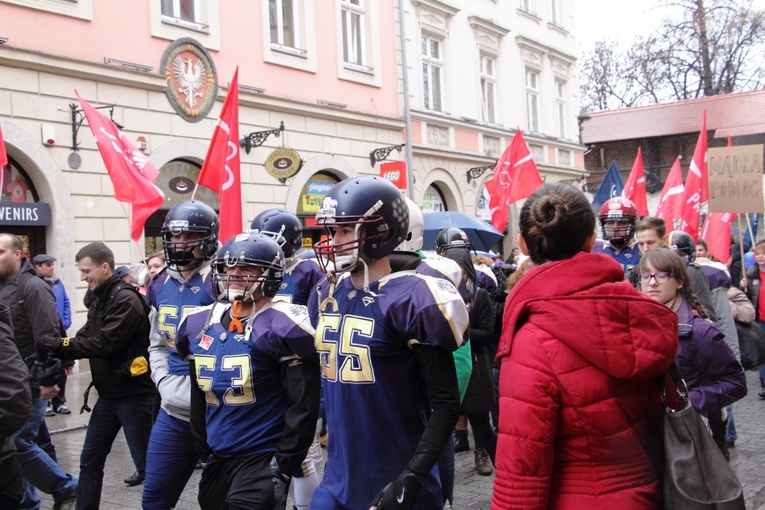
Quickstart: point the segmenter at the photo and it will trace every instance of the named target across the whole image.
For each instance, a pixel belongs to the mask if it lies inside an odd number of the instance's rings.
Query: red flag
[[[517,201],[528,197],[543,184],[535,162],[531,155],[520,130],[520,128],[499,160],[494,170],[494,177],[485,184],[490,196],[490,208],[492,216],[492,225],[501,232],[505,229],[508,219],[508,206]]]
[[[629,199],[636,205],[639,217],[648,215],[646,188],[645,178],[642,160],[642,148],[639,147],[636,158],[623,191],[622,196]]]
[[[0,172],[2,169],[8,162],[7,153],[5,147],[3,139],[2,130],[0,127]],[[2,184],[0,181],[0,188]]]
[[[233,236],[242,232],[242,211],[238,114],[238,67],[237,67],[225,100],[203,165],[198,178],[198,183],[218,192],[220,199],[220,233],[219,238],[224,242]]]
[[[701,237],[707,241],[709,248],[709,252],[722,263],[727,263],[730,255],[731,243],[731,223],[738,215],[734,213],[709,213],[706,217],[704,224],[703,224]]]
[[[683,199],[683,210],[680,229],[691,235],[695,240],[698,235],[701,203],[708,200],[707,133],[706,110],[704,108],[702,126],[686,181]]]
[[[674,220],[682,215],[684,187],[683,185],[680,158],[678,157],[672,167],[666,181],[661,194],[659,204],[656,212],[656,216],[663,219],[672,231],[674,223]]]
[[[127,139],[116,125],[79,96],[75,89],[76,94],[95,138],[101,155],[113,185],[115,198],[119,201],[132,203],[131,238],[137,241],[141,236],[145,223],[149,216],[161,207],[164,201],[164,194],[154,183],[159,175],[159,170]]]

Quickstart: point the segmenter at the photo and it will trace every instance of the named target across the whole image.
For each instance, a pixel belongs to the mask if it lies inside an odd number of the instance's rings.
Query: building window
[[[202,18],[202,9],[200,3],[203,0],[161,0],[161,10],[163,22],[179,25],[188,28],[199,30],[206,30],[208,26],[204,24]]]
[[[302,41],[300,40],[298,4],[297,0],[269,0],[269,13],[270,35],[271,44],[274,49],[302,55],[306,51],[300,48]]]
[[[480,55],[481,68],[480,75],[481,85],[483,121],[495,123],[495,76],[494,67],[495,63],[493,59],[485,55]]]
[[[556,80],[555,85],[556,109],[558,133],[558,137],[565,138],[566,134],[565,123],[566,118],[565,111],[566,111],[565,104],[565,85],[562,81]]]
[[[528,129],[531,131],[539,131],[539,94],[538,83],[539,77],[538,73],[527,69],[526,72],[526,88],[527,110]]]
[[[429,110],[438,111],[442,111],[442,93],[441,84],[442,66],[441,41],[440,41],[429,36],[423,35],[421,39],[422,46],[424,107]]]
[[[535,14],[535,0],[519,0],[519,8],[523,11],[528,13]]]
[[[341,9],[343,40],[343,54],[345,64],[363,71],[369,70],[365,53],[365,17],[364,0],[341,0]]]
[[[561,11],[560,0],[550,0],[550,20],[553,24],[558,26],[562,26],[561,20],[562,16],[561,15]]]

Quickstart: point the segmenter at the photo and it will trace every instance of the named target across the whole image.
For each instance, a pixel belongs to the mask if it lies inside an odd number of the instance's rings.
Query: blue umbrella
[[[436,246],[436,235],[443,229],[449,227],[455,227],[464,231],[468,237],[474,250],[488,251],[498,242],[503,239],[504,235],[491,225],[483,220],[455,211],[424,213],[423,250],[434,250]]]

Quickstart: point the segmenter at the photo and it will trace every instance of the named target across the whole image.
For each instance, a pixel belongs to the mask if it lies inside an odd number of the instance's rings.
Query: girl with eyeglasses
[[[684,262],[676,253],[664,247],[644,253],[637,267],[638,282],[643,293],[670,308],[678,316],[679,345],[675,362],[687,385],[690,400],[695,409],[703,414],[719,410],[745,396],[747,392],[745,372],[719,330],[707,317],[707,313],[694,294]],[[726,449],[720,445],[724,453]]]

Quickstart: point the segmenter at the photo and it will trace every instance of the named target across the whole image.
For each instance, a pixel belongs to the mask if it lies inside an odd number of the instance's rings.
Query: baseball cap
[[[40,254],[36,256],[32,259],[32,261],[33,265],[38,266],[36,265],[41,265],[48,262],[52,262],[57,260],[56,258],[50,255],[46,254]]]
[[[115,274],[120,278],[122,278],[128,275],[129,275],[129,268],[126,266],[120,266],[115,269]]]

